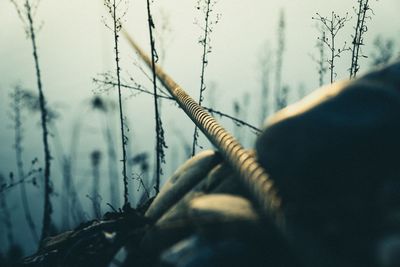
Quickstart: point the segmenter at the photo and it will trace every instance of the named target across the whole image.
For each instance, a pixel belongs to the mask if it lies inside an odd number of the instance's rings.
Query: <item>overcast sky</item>
[[[315,45],[318,34],[311,18],[317,12],[328,15],[332,10],[343,16],[347,12],[353,17],[352,6],[356,4],[356,0],[273,0],[224,1],[218,0],[211,17],[220,14],[219,22],[214,27],[211,38],[212,51],[209,57],[209,64],[206,70],[206,82],[213,91],[206,92],[206,105],[213,104],[216,109],[232,114],[233,100],[241,101],[245,93],[250,95],[251,108],[242,116],[254,125],[261,127],[259,118],[260,74],[258,69],[261,53],[268,47],[274,52],[277,48],[276,36],[279,13],[283,8],[286,18],[286,47],[283,66],[283,82],[290,87],[290,99],[298,99],[299,87],[308,92],[318,87],[318,77],[315,64],[309,56],[316,53]],[[104,141],[100,135],[101,121],[98,115],[90,111],[88,103],[94,92],[99,93],[92,81],[96,74],[114,69],[112,36],[101,20],[106,15],[102,1],[86,0],[42,0],[35,18],[43,23],[37,39],[43,76],[44,91],[48,101],[61,115],[58,125],[62,143],[65,147],[69,146],[72,125],[79,119],[84,124],[80,148],[80,180],[91,173],[87,164],[89,152],[97,148],[104,149]],[[14,85],[19,84],[29,89],[37,91],[30,43],[26,39],[23,29],[12,4],[6,0],[0,0],[0,117],[1,121],[0,136],[0,172],[6,174],[16,169],[12,147],[13,139],[12,123],[9,119],[9,94]],[[197,1],[179,0],[154,0],[153,13],[158,32],[164,24],[170,29],[161,33],[165,52],[163,66],[193,97],[198,98],[201,57],[201,47],[198,42],[202,30],[194,21],[202,22],[202,13],[195,8]],[[134,153],[153,150],[155,138],[152,99],[144,95],[133,97],[127,91],[124,104],[130,127],[130,147]],[[166,176],[178,165],[183,162],[182,137],[175,134],[179,132],[190,143],[193,125],[173,103],[162,103],[163,117],[168,142]],[[400,26],[400,1],[396,0],[370,1],[374,12],[372,19],[367,21],[368,29],[364,51],[368,55],[373,39],[379,34],[386,38],[394,38],[399,48]],[[145,1],[130,1],[124,21],[126,29],[144,49],[149,50]],[[28,162],[35,157],[42,158],[42,154],[37,115],[30,116],[26,115],[24,149],[24,159]],[[127,81],[131,76],[139,83],[150,88],[149,82],[136,65],[141,62],[125,41],[121,39],[121,51],[123,76]],[[241,136],[245,145],[251,147],[254,137],[252,133],[242,129],[239,133],[228,120],[221,120],[226,127]],[[350,64],[350,54],[343,56],[338,63],[338,79],[348,78],[347,69]],[[350,34],[355,20],[351,20],[339,36],[337,40],[351,42]],[[10,192],[12,208],[19,209],[16,192]],[[367,59],[361,61],[361,71],[369,69],[370,63]],[[104,95],[116,100],[115,91]],[[54,169],[55,176],[59,174],[56,159]],[[21,220],[20,213],[16,213],[13,220]],[[40,215],[41,202],[35,206]],[[84,189],[88,182],[80,181]],[[201,140],[203,145],[208,146],[207,141]],[[40,194],[34,190],[35,195],[40,199]]]

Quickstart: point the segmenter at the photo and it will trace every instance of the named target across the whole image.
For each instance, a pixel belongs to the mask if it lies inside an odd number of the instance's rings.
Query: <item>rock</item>
[[[155,253],[160,252],[170,246],[182,239],[187,237],[195,231],[194,221],[190,217],[189,211],[192,200],[196,199],[206,194],[216,193],[227,193],[237,195],[246,195],[245,191],[236,176],[231,169],[226,163],[220,163],[206,173],[201,177],[196,178],[197,184],[192,187],[175,203],[168,209],[162,215],[153,226],[149,228],[142,241],[142,247],[150,253]],[[182,166],[188,166],[188,164],[194,164],[193,159],[191,159]],[[187,177],[185,179],[191,180],[193,178]],[[170,180],[174,179],[176,173]],[[202,162],[199,162],[201,167]],[[168,181],[166,184],[170,184]]]
[[[384,217],[400,208],[400,191],[388,193],[387,184],[399,186],[400,172],[399,156],[400,146],[400,62],[389,67],[367,75],[351,82],[342,82],[321,89],[298,103],[279,112],[268,121],[267,126],[257,141],[256,149],[260,161],[275,182],[283,201],[283,205],[288,227],[288,235],[309,266],[377,266],[372,251],[373,245],[387,227]],[[389,196],[392,200],[389,209],[387,204]],[[394,228],[399,231],[399,224]]]
[[[198,197],[192,200],[189,207],[189,214],[193,220],[197,220],[203,218],[206,220],[213,220],[222,222],[238,220],[245,220],[251,221],[258,220],[258,217],[256,213],[253,209],[251,203],[247,200],[241,197],[224,194],[212,194],[204,196]]]
[[[202,179],[207,176],[208,172],[221,161],[221,158],[215,151],[209,150],[208,151],[204,151],[196,155],[179,168],[175,173],[164,185],[154,201],[147,211],[145,216],[153,220],[157,220],[170,208],[176,203]]]
[[[161,255],[161,261],[160,266],[165,267],[184,267],[213,266],[217,267],[228,266],[292,266],[290,267],[300,266],[293,255],[288,249],[285,243],[277,237],[265,223],[261,221],[255,209],[254,210],[250,201],[242,197],[223,194],[210,194],[196,197],[191,200],[187,208],[187,221],[191,222],[193,226],[192,232],[172,245],[167,247]]]

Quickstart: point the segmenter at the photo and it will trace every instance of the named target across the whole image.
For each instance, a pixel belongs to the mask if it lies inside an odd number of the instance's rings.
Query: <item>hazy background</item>
[[[318,33],[311,18],[317,12],[328,15],[332,10],[343,16],[347,11],[351,15],[356,1],[344,0],[329,1],[325,0],[278,0],[274,1],[258,0],[241,1],[237,0],[222,1],[218,0],[212,15],[221,14],[219,21],[214,28],[211,38],[212,51],[206,71],[206,82],[207,86],[205,105],[233,115],[233,101],[243,102],[244,93],[250,96],[250,107],[241,115],[243,119],[261,128],[260,109],[261,74],[259,67],[261,54],[268,46],[274,53],[277,43],[277,26],[280,10],[284,10],[286,18],[286,47],[283,66],[283,83],[290,88],[289,101],[296,101],[301,95],[318,87],[318,76],[315,64],[309,54],[318,54],[315,46]],[[80,189],[79,194],[85,208],[89,209],[87,197],[91,183],[90,154],[96,148],[106,153],[102,131],[102,118],[90,108],[90,99],[96,93],[117,101],[115,90],[102,94],[91,80],[100,73],[114,70],[112,33],[103,25],[102,17],[107,18],[102,1],[86,0],[42,0],[35,19],[44,22],[37,39],[45,94],[49,105],[58,112],[57,126],[63,147],[67,150],[71,141],[71,129],[78,120],[83,126],[79,145],[77,173],[74,179]],[[156,0],[153,5],[153,15],[158,33],[157,45],[163,59],[161,63],[167,72],[193,96],[198,99],[202,48],[198,42],[202,32],[196,22],[202,23],[203,14],[196,9],[197,1],[179,0]],[[0,172],[7,176],[9,172],[15,172],[12,122],[9,118],[10,108],[9,94],[16,84],[37,92],[31,48],[12,4],[6,0],[0,0]],[[153,151],[155,146],[153,98],[142,94],[134,95],[127,90],[124,94],[124,105],[129,124],[129,145],[133,154],[144,152],[151,153],[150,163],[154,163]],[[167,163],[164,167],[164,178],[168,177],[186,158],[182,141],[192,142],[193,125],[173,103],[162,102],[162,117],[166,132],[167,152]],[[367,23],[369,30],[366,35],[364,53],[368,55],[374,38],[379,34],[386,38],[394,38],[399,52],[400,20],[398,14],[400,4],[398,0],[370,1],[375,14]],[[125,27],[143,48],[149,51],[147,19],[145,1],[130,1],[124,21]],[[42,165],[42,149],[38,114],[25,114],[23,143],[25,166],[36,156]],[[18,190],[14,189],[6,192],[17,239],[30,254],[34,247],[23,219]],[[141,62],[125,41],[121,37],[122,74],[128,82],[130,77],[147,88],[151,88],[151,84],[136,65]],[[52,143],[53,156],[52,179],[57,193],[51,198],[56,208],[52,218],[59,224],[60,217],[57,208],[60,202],[60,169],[59,158]],[[28,187],[36,223],[41,230],[42,202],[42,190]],[[230,120],[220,119],[224,126],[238,135],[245,146],[252,147],[256,135],[244,128],[237,129]],[[338,60],[338,79],[347,78],[351,58],[349,53]],[[105,212],[108,199],[108,179],[104,162],[101,187],[103,194],[102,208]],[[339,40],[351,42],[353,19],[340,34]],[[136,191],[137,185],[133,180],[130,186],[132,202],[137,199]],[[362,72],[370,69],[370,61],[364,58],[360,63]],[[0,244],[5,244],[4,231],[0,230]],[[209,148],[208,143],[203,137],[199,144]],[[117,137],[118,121],[115,115],[115,132]],[[120,140],[116,138],[115,143],[120,147]],[[168,27],[166,31],[159,30],[164,26]],[[116,176],[116,181],[123,185]]]

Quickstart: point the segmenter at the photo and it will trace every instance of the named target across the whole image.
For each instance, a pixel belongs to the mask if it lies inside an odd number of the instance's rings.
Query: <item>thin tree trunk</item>
[[[153,34],[153,30],[154,24],[152,18],[150,6],[150,2],[151,1],[147,0],[147,9],[148,21],[150,44],[151,48],[152,74],[153,87],[154,99],[155,121],[156,135],[156,172],[155,174],[156,178],[156,182],[155,189],[157,194],[160,188],[161,168],[161,164],[163,160],[164,155],[163,150],[165,144],[163,138],[162,128],[159,108],[158,103],[158,98],[157,87],[156,80],[157,82],[155,67],[155,57],[156,55],[154,38]]]
[[[117,7],[116,0],[113,0],[112,9],[113,28],[114,38],[114,44],[116,69],[118,90],[119,117],[120,121],[121,137],[122,159],[123,168],[122,173],[123,177],[124,193],[124,207],[129,204],[128,195],[129,195],[128,190],[128,180],[126,166],[126,148],[127,138],[125,134],[124,119],[122,103],[121,80],[120,74],[121,68],[120,69],[119,46],[119,42],[118,44],[120,26],[118,22],[117,11]]]
[[[37,51],[36,38],[33,19],[31,6],[29,0],[26,0],[25,4],[27,16],[29,24],[29,35],[31,40],[36,73],[38,91],[39,93],[39,102],[41,114],[41,119],[42,135],[44,150],[44,159],[45,163],[44,172],[44,202],[43,225],[41,239],[42,240],[49,236],[51,223],[51,218],[52,208],[51,203],[50,196],[52,192],[52,188],[50,180],[51,170],[51,157],[48,138],[47,113],[45,95],[44,97],[41,75],[38,52]]]

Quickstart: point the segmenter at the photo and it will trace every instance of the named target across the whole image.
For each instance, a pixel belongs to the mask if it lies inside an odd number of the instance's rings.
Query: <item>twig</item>
[[[37,186],[37,177],[33,175],[42,173],[42,169],[36,167],[37,161],[38,163],[37,159],[33,159],[31,163],[31,168],[28,173],[23,174],[25,175],[25,176],[17,180],[11,179],[9,183],[5,182],[5,179],[2,180],[4,181],[0,183],[0,194],[2,194],[9,190],[10,190],[22,184],[23,183],[30,183],[34,185],[35,186]],[[11,172],[10,176],[13,177],[13,175]]]
[[[120,86],[123,88],[131,89],[136,91],[154,96],[154,93],[149,91],[149,89],[147,89],[140,85],[136,86],[129,85],[121,83]],[[100,88],[105,85],[109,86],[111,88],[117,86],[117,83],[108,79],[101,79],[93,78],[93,82],[99,85],[97,86]],[[172,100],[173,98],[167,95],[165,92],[161,91],[159,87],[158,86],[158,91],[159,91],[163,94],[158,94],[158,98],[160,98]],[[107,91],[110,88],[104,88],[106,89],[101,89]]]
[[[227,114],[211,108],[205,107],[204,106],[202,107],[212,114],[216,114],[222,117],[228,118],[236,123],[247,127],[254,131],[254,133],[258,135],[259,134],[262,132],[260,129],[244,121]]]
[[[207,107],[203,106],[203,108],[210,112],[229,119],[235,122],[236,123],[247,127],[254,131],[254,133],[258,134],[262,132],[261,131],[260,129],[246,122],[235,117],[209,107]],[[132,86],[124,84],[121,84],[121,87],[134,90],[153,96],[154,94],[147,89],[140,87]],[[118,85],[114,82],[110,81],[103,81],[95,78],[95,82],[100,84],[103,83],[110,86],[116,86]],[[158,95],[158,97],[166,100],[175,101],[172,97],[168,96],[160,95]]]

